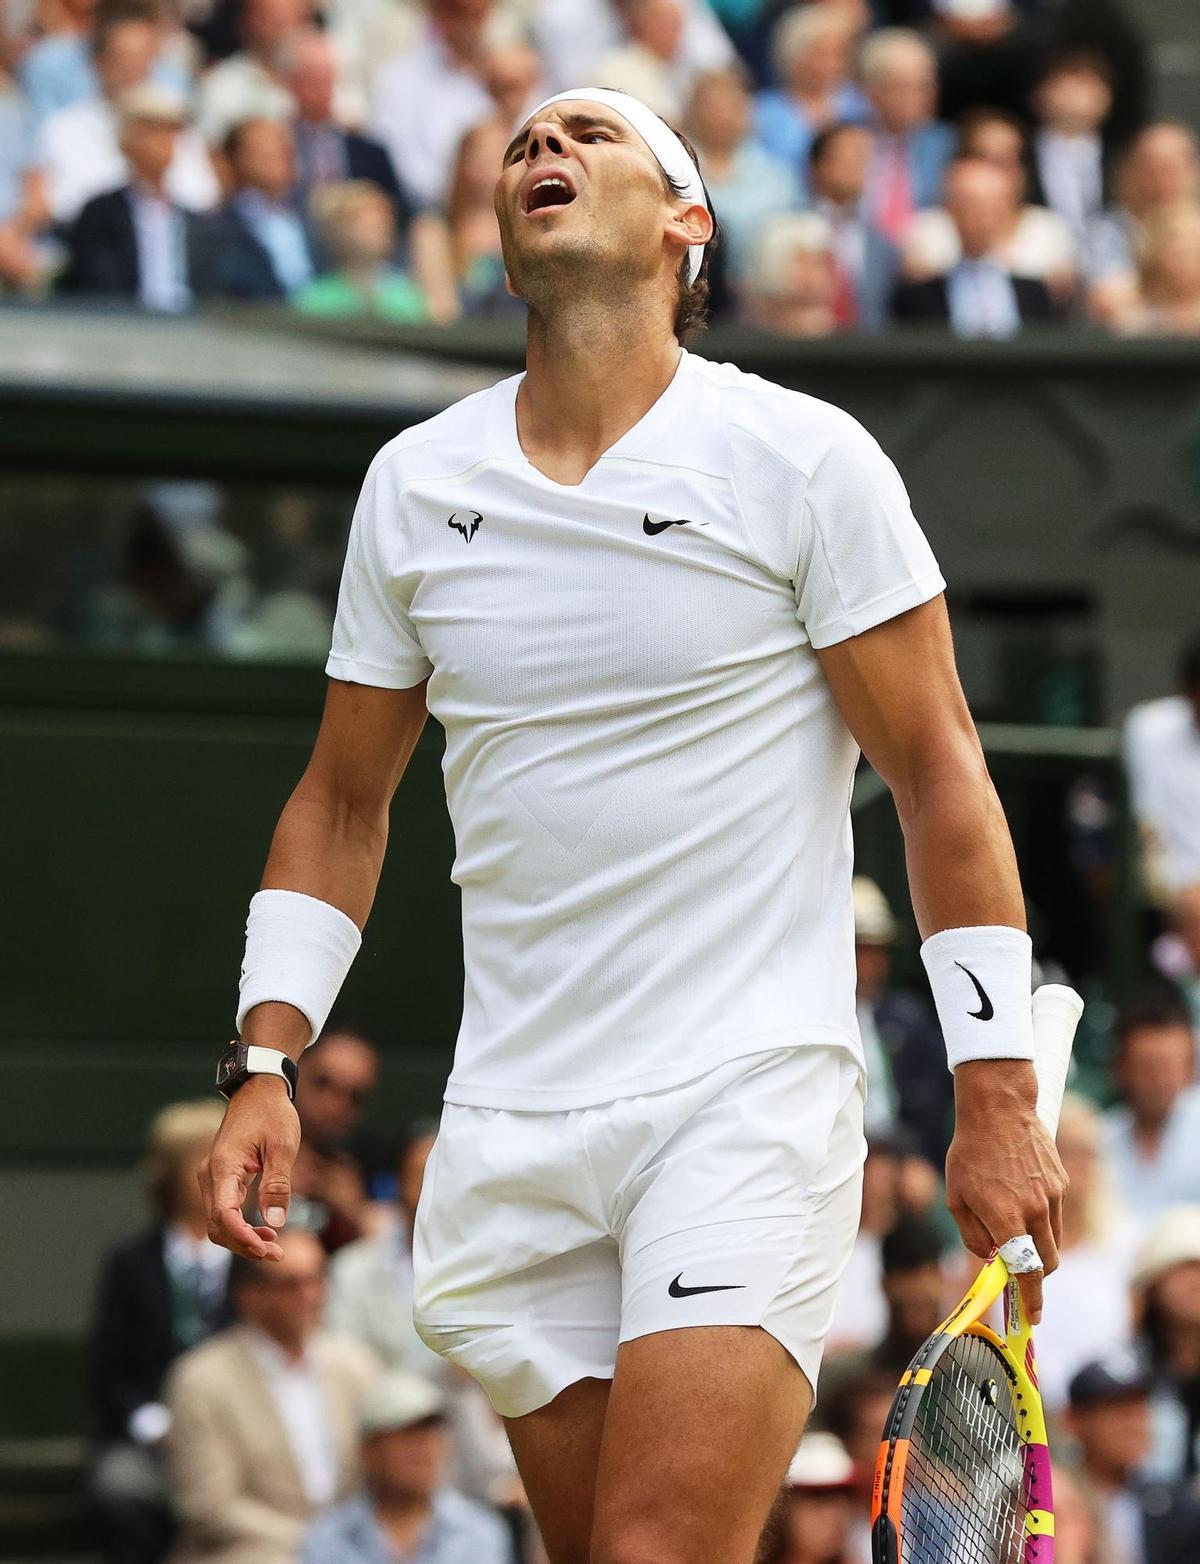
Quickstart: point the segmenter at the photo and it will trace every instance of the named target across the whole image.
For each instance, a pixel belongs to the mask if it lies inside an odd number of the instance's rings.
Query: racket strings
[[[923,1394],[912,1431],[902,1497],[901,1564],[1020,1564],[1025,1533],[1024,1458],[1011,1382],[1003,1362],[989,1342],[969,1334],[953,1342],[942,1355]]]

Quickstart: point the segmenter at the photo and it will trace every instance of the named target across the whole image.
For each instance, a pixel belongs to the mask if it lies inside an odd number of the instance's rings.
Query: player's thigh
[[[545,1406],[522,1417],[506,1419],[506,1427],[521,1479],[551,1564],[589,1564],[596,1474],[611,1381],[588,1378],[569,1386]]]
[[[621,1344],[604,1427],[596,1485],[591,1564],[754,1564],[760,1538],[801,1435],[812,1403],[812,1387],[790,1354],[766,1330],[751,1326],[710,1326],[664,1331]]]

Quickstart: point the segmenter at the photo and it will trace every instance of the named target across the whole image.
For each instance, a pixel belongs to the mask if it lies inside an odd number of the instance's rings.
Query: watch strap
[[[283,1051],[233,1041],[222,1054],[218,1063],[216,1082],[217,1090],[228,1099],[252,1076],[258,1074],[273,1074],[283,1079],[290,1099],[294,1101],[298,1072],[297,1064]]]

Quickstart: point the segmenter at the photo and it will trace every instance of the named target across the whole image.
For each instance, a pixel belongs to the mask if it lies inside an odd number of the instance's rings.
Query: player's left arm
[[[940,595],[869,630],[818,650],[822,668],[845,722],[893,795],[904,834],[911,896],[923,939],[944,930],[994,926],[1025,927],[1023,900],[1012,841],[958,677],[944,598]],[[965,1060],[955,1071],[956,1131],[946,1165],[948,1203],[968,1247],[980,1256],[1015,1234],[1031,1233],[1048,1272],[1057,1266],[1066,1178],[1052,1142],[1035,1114],[1037,1087],[1032,1064],[1025,1059]],[[1040,1312],[1040,1275],[1033,1274],[1026,1299],[1035,1320]]]

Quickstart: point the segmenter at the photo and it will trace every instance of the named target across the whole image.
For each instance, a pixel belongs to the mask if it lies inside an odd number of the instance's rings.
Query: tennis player
[[[295,1062],[323,1022],[358,947],[384,857],[390,802],[430,710],[446,729],[445,780],[462,902],[465,985],[462,1025],[414,1235],[415,1317],[424,1340],[484,1384],[506,1425],[553,1564],[749,1564],[808,1415],[837,1285],[857,1228],[863,1153],[863,1057],[855,1019],[849,797],[860,746],[892,789],[906,835],[911,891],[955,1077],[958,1123],[947,1171],[950,1206],[972,1251],[1031,1233],[1047,1271],[1056,1263],[1064,1174],[1035,1113],[1028,939],[1011,841],[956,676],[941,577],[894,467],[863,428],[838,409],[682,350],[702,312],[714,218],[687,144],[635,98],[592,87],[556,96],[535,111],[506,152],[495,196],[509,278],[529,309],[527,369],[391,440],[371,465],[355,515],[333,637],[327,707],[310,764],[282,815],[248,920],[238,1028],[220,1075],[231,1104],[204,1175],[213,1237],[243,1255],[276,1258],[299,1131],[289,1097]],[[397,1004],[422,975],[395,950]],[[260,1171],[262,1225],[250,1226],[241,1205]],[[1042,1277],[1025,1281],[1036,1313]]]

